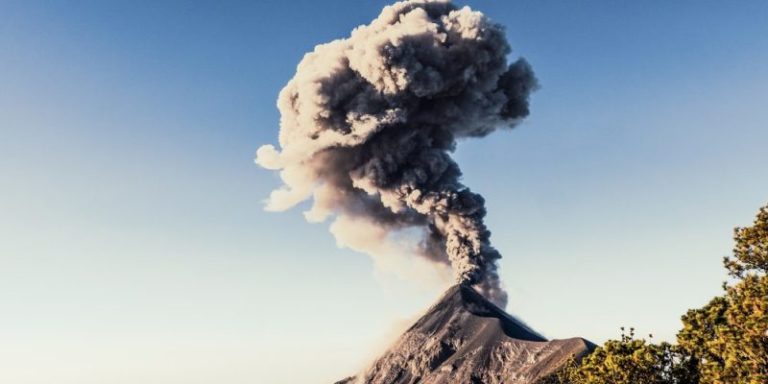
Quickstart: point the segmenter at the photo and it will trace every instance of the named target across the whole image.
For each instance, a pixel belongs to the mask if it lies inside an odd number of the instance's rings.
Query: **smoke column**
[[[484,198],[460,183],[461,171],[451,156],[459,138],[484,137],[498,128],[512,128],[529,113],[528,98],[537,83],[529,64],[522,59],[508,65],[506,57],[511,51],[502,27],[469,7],[458,8],[447,0],[411,0],[385,7],[375,21],[354,29],[349,37],[317,46],[302,59],[294,76],[279,93],[278,106],[280,114],[279,150],[270,144],[258,148],[256,162],[265,168],[279,171],[284,185],[270,194],[266,209],[280,212],[312,197],[314,205],[304,214],[309,222],[320,222],[333,217],[331,229],[339,244],[379,257],[393,246],[414,253],[434,263],[452,266],[457,282],[473,285],[494,302],[504,305],[507,298],[499,280],[496,263],[501,254],[490,244],[490,232],[484,223]],[[397,233],[417,233],[418,239],[409,248],[392,239]]]

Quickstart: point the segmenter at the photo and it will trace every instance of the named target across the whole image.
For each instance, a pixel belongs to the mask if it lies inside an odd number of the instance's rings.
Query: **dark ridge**
[[[508,314],[503,310],[486,299],[471,287],[464,285],[457,285],[460,294],[463,300],[464,306],[468,312],[481,317],[491,317],[499,319],[501,327],[506,335],[511,338],[529,341],[537,341],[544,342],[548,340],[543,336],[529,327],[524,323]]]

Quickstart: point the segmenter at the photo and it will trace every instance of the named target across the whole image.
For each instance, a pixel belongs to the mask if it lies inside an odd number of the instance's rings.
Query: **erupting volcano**
[[[458,8],[448,0],[410,0],[387,6],[372,23],[355,28],[349,37],[323,44],[306,54],[278,98],[280,119],[279,150],[270,144],[259,148],[256,161],[265,168],[279,170],[284,186],[274,191],[267,202],[267,210],[285,210],[311,197],[313,205],[304,215],[309,222],[332,220],[331,231],[339,244],[368,254],[378,260],[412,254],[433,267],[452,267],[456,284],[389,351],[354,381],[367,383],[529,383],[549,373],[571,355],[582,355],[591,345],[582,339],[549,341],[502,311],[508,297],[499,278],[497,261],[502,257],[490,242],[490,232],[485,223],[485,200],[462,183],[460,167],[451,156],[460,139],[484,137],[499,129],[514,127],[529,114],[529,94],[538,87],[532,68],[523,58],[508,62],[511,51],[503,27],[468,7]],[[413,263],[400,266],[413,269]]]

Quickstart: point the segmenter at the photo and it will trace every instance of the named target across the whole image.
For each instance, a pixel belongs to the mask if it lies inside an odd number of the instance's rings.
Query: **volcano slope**
[[[595,345],[583,338],[575,338],[549,341],[487,300],[469,286],[457,285],[450,288],[414,325],[410,327],[388,351],[371,365],[365,373],[339,381],[335,384],[466,384],[533,384],[555,371],[572,356],[579,358],[593,350]]]

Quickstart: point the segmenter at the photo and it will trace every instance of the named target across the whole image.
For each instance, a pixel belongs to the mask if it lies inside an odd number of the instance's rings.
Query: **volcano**
[[[550,341],[487,300],[472,288],[465,285],[452,286],[414,325],[409,328],[387,352],[373,363],[365,373],[339,381],[335,384],[454,384],[458,383],[487,384],[533,384],[554,372],[572,356],[579,358],[593,350],[595,345],[583,338],[574,338]]]

